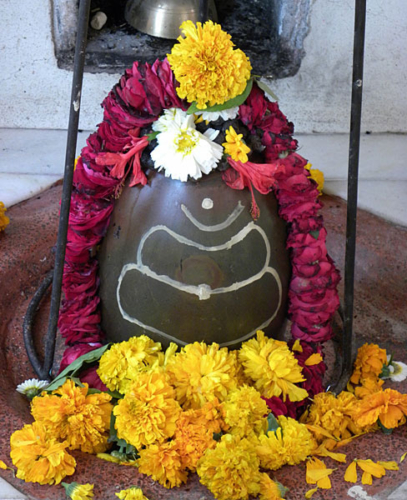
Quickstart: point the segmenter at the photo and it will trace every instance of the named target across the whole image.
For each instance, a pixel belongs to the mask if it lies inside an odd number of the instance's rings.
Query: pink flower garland
[[[177,107],[186,110],[187,104],[179,99],[176,92],[176,82],[167,60],[157,61],[152,65],[134,62],[103,102],[104,117],[96,132],[90,135],[79,159],[74,175],[62,291],[64,295],[58,325],[68,347],[65,351],[61,366],[65,366],[81,355],[99,346],[104,337],[100,324],[96,248],[106,233],[114,204],[126,178],[130,174],[130,186],[147,184],[147,178],[142,170],[140,162],[141,155],[148,142],[145,136],[140,137],[141,129],[150,126],[166,108]],[[291,249],[292,275],[289,292],[289,316],[292,322],[292,338],[312,343],[325,341],[332,337],[331,319],[339,304],[337,289],[340,275],[326,249],[326,234],[322,218],[318,213],[322,205],[318,198],[317,186],[305,168],[306,160],[296,153],[297,141],[292,138],[293,126],[280,111],[277,103],[268,101],[255,83],[251,93],[239,110],[239,118],[253,134],[260,133],[266,164],[242,163],[229,159],[230,168],[223,173],[223,180],[233,189],[249,188],[253,196],[252,213],[255,219],[259,214],[255,199],[255,189],[264,195],[274,190],[279,204],[279,214],[288,223],[289,233],[286,246]],[[96,384],[100,383],[94,370],[85,375]]]

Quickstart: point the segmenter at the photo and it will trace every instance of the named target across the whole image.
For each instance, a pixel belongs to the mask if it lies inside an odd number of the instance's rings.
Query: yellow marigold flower
[[[359,384],[361,378],[377,378],[380,374],[384,365],[387,361],[386,350],[379,348],[379,346],[375,344],[367,344],[367,343],[359,348],[353,373],[350,380],[354,384]]]
[[[153,365],[158,363],[162,359],[161,344],[144,335],[137,337],[132,337],[127,341],[115,344],[102,355],[97,372],[99,376],[109,389],[113,391],[117,390],[124,395],[130,387],[132,383],[137,377],[139,373],[150,370]]]
[[[284,500],[281,490],[278,483],[272,480],[265,472],[260,475],[260,489],[259,500]]]
[[[198,461],[207,449],[216,447],[216,442],[213,438],[213,432],[204,426],[203,420],[197,415],[202,410],[188,410],[187,412],[183,412],[179,418],[174,436],[178,451],[181,457],[183,467],[195,472]]]
[[[54,438],[49,436],[44,425],[39,422],[34,422],[30,425],[25,425],[23,429],[16,431],[12,434],[10,439],[11,451],[10,456],[14,464],[17,468],[17,477],[27,482],[37,482],[40,484],[59,484],[65,476],[74,474],[76,463],[74,458],[66,451],[68,444],[66,441],[61,443]]]
[[[139,472],[151,476],[153,480],[157,481],[165,487],[170,488],[179,486],[187,480],[187,474],[182,465],[182,459],[178,451],[176,441],[170,441],[164,443],[152,445],[147,448],[140,450],[139,467]]]
[[[224,147],[225,153],[231,156],[233,160],[238,161],[245,163],[248,161],[248,154],[251,150],[244,142],[242,139],[244,134],[237,134],[233,127],[231,125],[227,131],[226,129],[226,137],[225,135],[226,142],[221,144]]]
[[[275,470],[286,464],[294,465],[299,463],[307,458],[311,454],[315,447],[315,443],[311,435],[306,426],[289,417],[279,416],[278,421],[280,426],[276,431],[268,433],[259,437],[259,443],[256,448],[262,467],[271,470]]]
[[[66,495],[73,500],[88,500],[94,498],[93,491],[94,485],[89,483],[82,485],[75,482],[69,484],[62,482],[61,484],[65,489]]]
[[[301,422],[319,427],[332,435],[336,439],[345,439],[351,437],[352,434],[359,434],[362,430],[354,423],[353,418],[354,410],[357,400],[355,396],[349,392],[343,391],[337,397],[332,393],[320,393],[314,396],[313,403],[310,407],[308,413],[305,418],[301,418]],[[323,434],[316,431],[315,436],[318,441],[322,441],[325,437]]]
[[[0,232],[5,230],[10,221],[8,217],[5,215],[5,211],[7,210],[3,202],[0,202]]]
[[[227,434],[222,436],[221,440],[214,449],[207,450],[203,457],[198,462],[197,472],[200,478],[200,482],[206,486],[214,495],[219,500],[246,500],[251,495],[255,496],[260,492],[259,461],[254,445],[247,439]]]
[[[107,393],[88,394],[88,385],[84,383],[84,387],[77,387],[72,380],[68,380],[50,395],[46,394],[38,396],[33,399],[31,411],[36,421],[43,423],[49,432],[54,438],[67,441],[70,449],[77,449],[89,453],[97,453],[105,451],[108,447],[107,439],[109,431],[111,414],[113,406],[110,402],[111,398]]]
[[[228,352],[228,348],[220,348],[218,344],[214,343],[209,346],[203,342],[195,342],[182,348],[181,352],[174,355],[167,363],[166,370],[170,377],[170,382],[176,388],[177,399],[185,409],[194,408],[199,408],[216,397],[221,401],[225,400],[229,391],[237,386],[236,376],[238,371],[236,357]]]
[[[176,422],[180,414],[181,410],[175,398],[175,391],[168,382],[166,374],[160,371],[154,371],[150,373],[141,373],[126,394],[124,398],[120,400],[113,410],[116,417],[116,428],[118,432],[118,437],[133,445],[139,450],[144,446],[163,441],[168,438],[173,436],[176,426]]]
[[[261,398],[260,394],[255,388],[244,385],[243,387],[231,391],[227,399],[224,403],[225,422],[230,426],[230,433],[238,435],[241,437],[247,436],[253,432],[259,434],[262,430],[265,417],[269,412],[266,402]]]
[[[198,410],[189,410],[189,412],[194,412],[194,423],[198,424],[204,427],[213,433],[220,433],[221,431],[225,431],[229,429],[229,427],[224,420],[224,414],[223,403],[220,403],[218,399],[214,397],[214,399],[206,403]]]
[[[243,93],[250,77],[251,66],[248,57],[239,49],[234,50],[230,35],[223,31],[220,25],[208,20],[203,26],[198,22],[196,26],[190,21],[186,21],[179,27],[186,38],[178,37],[179,44],[174,45],[171,52],[167,57],[176,79],[181,85],[176,89],[180,98],[186,98],[188,102],[196,101],[198,109],[206,109],[207,105],[211,106],[223,103]]]
[[[407,394],[402,394],[395,390],[391,389],[384,390],[370,395],[359,401],[354,411],[354,417],[356,424],[362,427],[374,424],[379,420],[384,427],[388,429],[392,429],[405,423],[407,412]]]
[[[311,168],[313,164],[307,163],[307,166],[306,164],[304,168],[308,170],[310,175],[307,177],[310,178],[316,182],[319,194],[321,196],[324,185],[324,176],[323,172],[317,169],[315,169]]]
[[[361,378],[359,382],[361,385],[355,387],[354,390],[355,395],[358,399],[362,399],[366,397],[377,392],[381,391],[385,380],[380,379],[376,377],[370,377],[368,378]]]
[[[318,488],[327,489],[331,489],[331,482],[329,476],[335,469],[328,469],[324,463],[317,458],[312,458],[307,462],[306,475],[306,482],[309,484],[317,484]]]
[[[285,342],[279,341],[265,337],[263,331],[258,331],[256,339],[251,339],[243,344],[239,352],[239,359],[244,367],[245,374],[253,380],[258,391],[264,396],[268,398],[283,395],[284,401],[288,395],[291,401],[300,401],[308,396],[307,391],[294,384],[305,381],[302,370],[293,354],[290,350]]]
[[[126,490],[122,490],[118,493],[114,494],[121,500],[149,500],[143,493],[142,489],[137,487],[132,487]]]

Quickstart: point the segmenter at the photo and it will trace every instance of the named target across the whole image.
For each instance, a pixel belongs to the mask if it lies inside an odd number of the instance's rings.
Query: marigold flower
[[[262,467],[271,470],[276,470],[286,464],[295,465],[306,459],[312,452],[315,447],[315,443],[311,435],[306,426],[289,417],[279,416],[278,420],[280,427],[275,431],[259,436],[259,443],[256,448]]]
[[[257,434],[261,432],[265,421],[265,417],[269,412],[266,402],[262,399],[260,393],[254,388],[245,385],[230,392],[228,398],[224,403],[225,422],[230,426],[230,433],[238,435],[241,437],[247,436],[253,432]]]
[[[179,486],[187,480],[187,474],[182,465],[182,459],[178,451],[176,441],[170,441],[164,443],[152,445],[144,449],[140,450],[139,467],[139,472],[151,476],[153,480],[157,481],[165,487],[168,488]]]
[[[125,394],[139,373],[147,371],[158,361],[161,348],[161,344],[144,335],[137,337],[132,337],[127,341],[115,344],[102,355],[97,372],[99,376],[109,389],[113,391],[117,390],[123,394]]]
[[[209,346],[203,342],[195,342],[182,348],[181,352],[174,355],[167,363],[166,370],[170,377],[170,382],[176,388],[177,399],[185,409],[194,408],[199,408],[216,397],[221,401],[225,400],[229,391],[237,386],[236,376],[238,371],[236,357],[225,348],[220,348],[218,344],[214,343]]]
[[[282,485],[277,482],[273,481],[265,472],[260,475],[260,489],[259,500],[284,500],[282,490],[285,491],[285,487],[281,488]]]
[[[63,385],[49,395],[45,393],[33,399],[31,410],[35,420],[43,423],[50,435],[57,439],[66,440],[70,449],[79,449],[84,452],[91,453],[97,453],[105,451],[108,447],[107,441],[112,409],[111,396],[106,393],[87,394],[88,390],[88,385],[84,383],[84,387],[77,387],[73,381],[68,379]]]
[[[368,396],[377,392],[381,391],[384,383],[384,380],[377,378],[370,377],[368,378],[361,378],[359,382],[361,385],[356,386],[354,389],[355,396],[359,399],[362,399]]]
[[[309,484],[317,484],[318,488],[325,489],[331,489],[331,482],[329,476],[334,470],[326,468],[326,464],[317,458],[312,458],[307,462],[306,473],[306,482]]]
[[[205,427],[203,419],[198,416],[201,410],[189,410],[182,413],[177,421],[175,434],[174,436],[178,451],[181,457],[183,467],[195,472],[198,461],[207,449],[215,448],[216,442],[213,438],[213,432],[209,429]]]
[[[66,450],[69,444],[65,441],[61,443],[54,436],[49,436],[44,425],[40,422],[34,422],[30,425],[25,425],[23,429],[16,431],[12,434],[10,439],[11,451],[10,456],[14,464],[17,468],[17,477],[27,482],[37,482],[40,484],[59,484],[65,476],[74,474],[76,461]]]
[[[214,449],[207,450],[203,457],[198,462],[197,472],[200,478],[200,482],[206,486],[214,495],[219,500],[245,500],[251,495],[256,496],[260,490],[260,479],[258,470],[259,466],[259,461],[254,445],[247,439],[227,434],[222,436],[221,440]]]
[[[252,150],[242,141],[243,134],[237,134],[233,127],[231,126],[226,130],[226,134],[225,136],[226,142],[221,144],[224,148],[225,153],[231,156],[233,160],[238,161],[245,163],[248,161],[248,153]]]
[[[307,163],[304,168],[309,171],[309,175],[308,178],[310,178],[316,182],[319,194],[321,196],[324,185],[324,176],[323,172],[317,169],[313,169],[311,164]]]
[[[0,232],[5,230],[10,221],[9,216],[8,218],[5,214],[6,209],[7,210],[3,202],[0,202]]]
[[[374,424],[379,420],[384,427],[388,429],[392,429],[402,424],[406,421],[407,409],[407,394],[402,394],[395,390],[391,389],[384,390],[370,395],[359,401],[354,411],[354,417],[356,424],[362,427]]]
[[[360,433],[361,429],[354,423],[353,418],[354,409],[357,402],[356,397],[352,394],[343,390],[337,397],[332,393],[320,393],[315,396],[313,402],[304,418],[300,419],[304,423],[313,425],[323,429],[337,439],[345,439],[351,437],[351,435]],[[318,441],[324,440],[325,436],[321,433],[315,432],[315,436]]]
[[[180,98],[186,98],[188,102],[196,101],[198,109],[206,109],[208,104],[211,106],[223,103],[243,93],[250,77],[251,66],[248,57],[239,49],[234,50],[230,35],[223,31],[220,25],[208,20],[204,25],[198,22],[196,26],[190,21],[186,21],[179,27],[186,38],[178,37],[179,44],[174,45],[171,52],[167,57],[176,79],[181,85],[176,89]]]
[[[129,487],[131,488],[125,490],[121,490],[119,493],[115,493],[116,496],[121,500],[149,500],[143,493],[142,489],[137,487]]]
[[[161,371],[154,371],[150,373],[141,373],[128,391],[123,399],[119,400],[113,411],[116,418],[115,426],[118,432],[118,437],[125,440],[139,450],[144,446],[163,441],[174,434],[177,420],[180,414],[181,410],[175,398],[175,390],[169,385],[167,376]]]
[[[267,398],[283,395],[283,401],[288,396],[291,402],[300,401],[306,398],[308,394],[307,391],[295,385],[305,380],[302,374],[302,370],[297,361],[285,342],[279,341],[265,337],[263,331],[258,331],[256,339],[251,339],[243,344],[239,352],[239,359],[244,367],[245,374],[255,381],[255,386],[260,393]]]
[[[69,484],[62,482],[61,484],[65,489],[66,495],[73,500],[88,500],[94,498],[93,491],[94,485],[89,483],[82,485],[75,482]]]
[[[367,343],[359,348],[355,364],[355,368],[350,380],[354,384],[359,384],[360,378],[377,378],[380,374],[384,365],[387,361],[386,350],[379,348],[379,346],[375,344],[367,344]]]

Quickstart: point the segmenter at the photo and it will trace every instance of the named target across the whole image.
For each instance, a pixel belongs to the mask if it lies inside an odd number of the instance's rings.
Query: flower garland
[[[184,33],[168,58],[150,65],[136,62],[128,69],[103,102],[103,120],[96,132],[90,135],[77,163],[74,175],[62,290],[63,298],[58,325],[68,347],[65,352],[63,364],[91,348],[97,348],[105,337],[100,327],[96,248],[107,231],[115,199],[119,196],[127,178],[130,186],[145,185],[148,180],[141,164],[151,156],[155,162],[155,168],[164,168],[167,175],[184,180],[190,175],[196,178],[212,170],[220,159],[222,147],[212,141],[218,132],[208,127],[205,133],[198,132],[199,120],[222,118],[230,119],[237,115],[239,120],[246,128],[252,151],[260,151],[264,163],[258,163],[247,156],[251,149],[231,125],[226,133],[224,147],[228,157],[223,176],[225,183],[233,189],[249,188],[252,194],[252,215],[256,219],[259,215],[254,193],[268,194],[273,190],[278,201],[280,215],[288,224],[287,247],[291,250],[292,276],[289,291],[288,315],[292,322],[291,330],[293,338],[313,343],[324,342],[332,337],[331,319],[339,304],[337,286],[340,276],[326,249],[326,232],[319,211],[322,205],[318,198],[318,186],[306,160],[296,153],[297,141],[292,138],[293,126],[280,110],[277,102],[269,102],[259,84],[250,79],[250,64],[242,52],[233,48],[230,36],[221,31],[219,26],[209,22],[202,26],[186,22],[181,27]],[[163,158],[168,150],[167,131],[172,128],[177,130],[177,154],[188,159],[183,173],[172,172]],[[203,66],[213,68],[211,84],[199,85],[199,76]],[[186,115],[189,104],[180,97],[198,101],[192,104],[198,118],[193,124],[193,115]],[[191,155],[186,155],[194,146],[199,153],[191,163]],[[211,53],[215,41],[225,50]],[[226,109],[219,109],[219,104],[227,101]],[[201,64],[195,64],[197,57],[202,57]],[[152,136],[157,144],[153,150]],[[209,163],[205,161],[205,154],[209,155]]]

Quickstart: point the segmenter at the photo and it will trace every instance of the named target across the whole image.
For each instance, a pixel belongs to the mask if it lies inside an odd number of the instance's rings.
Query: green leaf
[[[239,106],[245,102],[251,91],[253,83],[253,78],[249,79],[246,87],[243,93],[225,102],[225,103],[212,106],[208,106],[206,109],[202,110],[197,107],[197,103],[193,102],[187,111],[188,115],[202,111],[207,112],[212,112],[226,110],[234,107]]]
[[[276,101],[278,101],[279,100],[277,96],[274,93],[268,86],[268,85],[263,82],[264,81],[257,80],[256,82],[259,88],[269,95]]]
[[[68,377],[64,376],[66,377],[59,378],[61,377],[57,377],[45,390],[48,392],[54,391],[64,384]]]
[[[68,483],[70,484],[63,482],[61,484],[65,489],[66,494],[68,498],[72,498],[72,495],[75,489],[75,488],[80,484],[76,482]]]
[[[78,386],[82,388],[85,387],[82,383],[79,378],[75,377],[71,377],[71,380]]]
[[[87,393],[88,395],[91,394],[98,394],[104,392],[100,390],[95,388],[89,388]]]
[[[102,355],[107,349],[110,345],[110,343],[97,349],[91,351],[81,356],[75,360],[60,373],[51,383],[45,390],[49,392],[54,390],[61,386],[67,379],[75,376],[82,368],[84,364],[88,364],[93,363],[99,360]]]
[[[220,441],[223,434],[222,430],[221,432],[217,433],[214,432],[213,435],[213,439],[216,441]]]
[[[315,238],[317,240],[319,236],[320,231],[318,230],[312,230],[314,231],[310,231],[309,234]]]
[[[277,419],[275,417],[271,412],[267,417],[268,427],[266,433],[266,434],[269,432],[275,432],[280,426]]]
[[[146,135],[147,138],[149,142],[151,142],[157,138],[157,136],[162,132],[160,131],[153,131],[155,132],[151,132],[151,133]]]
[[[110,426],[108,442],[110,443],[114,442],[118,442],[117,431],[115,427],[116,416],[114,414],[112,410],[110,422]]]
[[[284,498],[288,492],[289,490],[290,489],[286,487],[278,481],[275,480],[276,483],[280,493],[281,498]]]
[[[117,399],[121,399],[125,396],[122,394],[118,391],[112,391],[108,390],[107,392],[112,398]]]
[[[383,365],[382,371],[381,372],[379,376],[381,378],[385,379],[390,377],[391,371],[390,373],[389,365]]]

